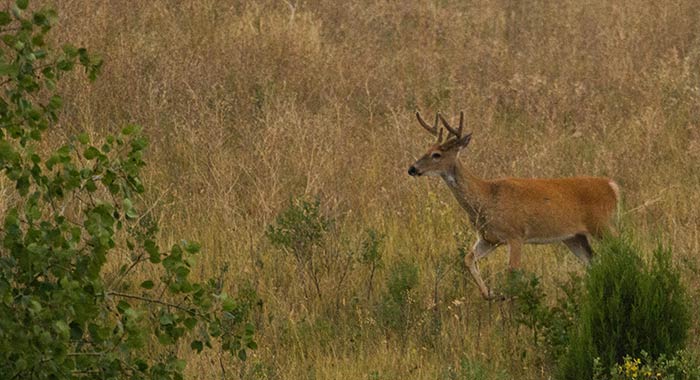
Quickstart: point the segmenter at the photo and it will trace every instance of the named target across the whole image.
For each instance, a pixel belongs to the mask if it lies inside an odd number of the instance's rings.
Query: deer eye
[[[440,159],[442,156],[443,155],[439,152],[434,152],[431,154],[431,158],[436,159]]]

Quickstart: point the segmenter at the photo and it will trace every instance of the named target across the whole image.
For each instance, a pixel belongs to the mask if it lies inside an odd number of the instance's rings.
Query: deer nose
[[[411,176],[415,176],[419,173],[417,173],[417,169],[413,166],[411,166],[408,170],[408,174]]]

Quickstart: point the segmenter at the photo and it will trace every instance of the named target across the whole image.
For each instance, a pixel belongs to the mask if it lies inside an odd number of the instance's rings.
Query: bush
[[[238,300],[221,292],[220,283],[211,278],[197,283],[189,276],[200,248],[197,243],[184,241],[166,250],[157,244],[158,228],[147,211],[142,211],[138,201],[146,191],[140,177],[146,140],[136,126],[127,126],[119,133],[93,143],[84,132],[51,153],[45,134],[56,126],[63,100],[55,91],[57,82],[76,67],[83,67],[90,79],[95,79],[103,62],[83,49],[66,44],[61,50],[50,47],[48,34],[58,17],[52,9],[30,9],[27,0],[18,0],[0,10],[0,164],[4,182],[15,186],[2,189],[7,198],[0,237],[0,371],[3,379],[181,379],[185,363],[181,358],[181,342],[186,339],[191,349],[198,352],[218,341],[223,349],[245,360],[247,350],[255,348],[248,306],[240,307]],[[160,277],[134,279],[133,274],[155,273]],[[110,270],[108,263],[124,263],[118,270]]]
[[[383,295],[378,308],[378,321],[384,326],[400,333],[405,333],[411,322],[418,318],[417,311],[418,308],[412,295],[419,283],[419,273],[418,268],[414,263],[404,260],[400,260],[390,268],[387,283],[387,292]]]
[[[373,282],[376,270],[382,267],[382,253],[381,248],[385,237],[374,229],[370,228],[365,230],[365,236],[362,241],[360,250],[359,261],[368,267],[369,273],[367,281],[367,299],[369,300],[371,296],[373,287]]]
[[[322,270],[322,261],[326,248],[326,235],[332,225],[333,220],[320,213],[320,199],[309,200],[301,196],[290,201],[289,205],[277,215],[275,222],[267,226],[265,233],[272,245],[293,256],[299,271],[312,282],[318,299],[322,299],[322,278],[324,274]],[[309,298],[305,283],[301,286],[308,300]]]
[[[320,199],[309,200],[302,197],[290,201],[288,207],[280,212],[276,218],[275,223],[268,226],[265,234],[273,245],[292,254],[298,262],[307,265],[312,261],[314,250],[320,247],[323,243],[323,239],[331,224],[332,220],[323,215],[320,210]]]
[[[568,280],[557,284],[559,290],[563,292],[564,296],[557,299],[553,306],[547,306],[546,297],[538,277],[533,274],[520,271],[514,271],[509,274],[506,285],[502,287],[506,296],[513,300],[513,317],[516,323],[528,327],[533,333],[532,341],[535,346],[544,349],[544,356],[552,362],[556,361],[568,347],[569,341],[580,312],[580,303],[583,286],[582,277],[570,272]]]
[[[319,198],[302,196],[291,199],[287,207],[281,210],[273,222],[268,225],[265,231],[265,235],[273,246],[294,259],[298,274],[291,280],[299,282],[309,309],[321,306],[325,311],[337,317],[344,299],[354,297],[353,289],[345,284],[355,263],[358,252],[363,255],[362,260],[373,268],[381,264],[381,256],[379,252],[380,236],[375,232],[368,233],[371,241],[364,241],[361,247],[352,247],[346,234],[338,226],[334,217],[323,212]]]
[[[671,251],[660,248],[654,250],[650,264],[646,264],[637,253],[637,249],[625,238],[604,240],[594,262],[585,277],[571,276],[567,282],[558,285],[565,295],[552,306],[547,305],[537,276],[516,271],[510,275],[505,290],[514,300],[514,320],[532,330],[534,344],[544,343],[547,358],[558,367],[558,376],[563,379],[590,379],[595,373],[600,377],[606,375],[602,369],[612,369],[626,357],[642,358],[651,364],[650,358],[659,358],[656,364],[667,366],[678,362],[666,360],[664,355],[670,355],[683,348],[690,322],[690,316],[684,289],[680,282],[678,273],[671,263]],[[614,379],[619,379],[620,371],[614,372]]]
[[[646,265],[637,253],[637,249],[626,239],[611,239],[604,242],[599,249],[599,255],[586,276],[580,312],[565,353],[560,362],[560,379],[579,379],[592,377],[594,360],[598,359],[602,368],[610,368],[628,355],[638,357],[643,351],[653,358],[666,354],[674,353],[683,348],[690,323],[690,316],[684,289],[679,280],[679,275],[671,262],[671,251],[659,247],[654,251],[651,265]]]

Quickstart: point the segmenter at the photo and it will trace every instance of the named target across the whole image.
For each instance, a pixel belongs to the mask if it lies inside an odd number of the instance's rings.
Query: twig
[[[295,16],[297,4],[293,4],[289,1],[288,0],[284,0],[284,1],[289,8],[290,10],[289,24],[290,26],[293,22]]]
[[[115,284],[124,279],[133,268],[141,262],[143,257],[145,253],[141,252],[134,262],[132,263],[122,275],[114,277],[109,283],[107,287],[108,288],[112,288]]]
[[[170,307],[186,312],[191,315],[200,317],[207,321],[207,322],[211,322],[209,318],[201,314],[181,306],[167,302],[156,299],[129,294],[119,292],[109,291],[107,295],[133,299],[158,304],[165,306]]]
[[[650,206],[662,200],[664,193],[671,189],[678,187],[674,185],[675,186],[670,186],[663,189],[654,197],[645,201],[641,204],[633,208],[622,213],[622,215],[627,215],[645,208]]]

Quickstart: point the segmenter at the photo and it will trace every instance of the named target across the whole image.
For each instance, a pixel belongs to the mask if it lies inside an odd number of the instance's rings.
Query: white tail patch
[[[613,191],[617,202],[621,201],[620,200],[620,189],[618,185],[615,181],[611,180],[610,179],[608,183],[609,185]]]

